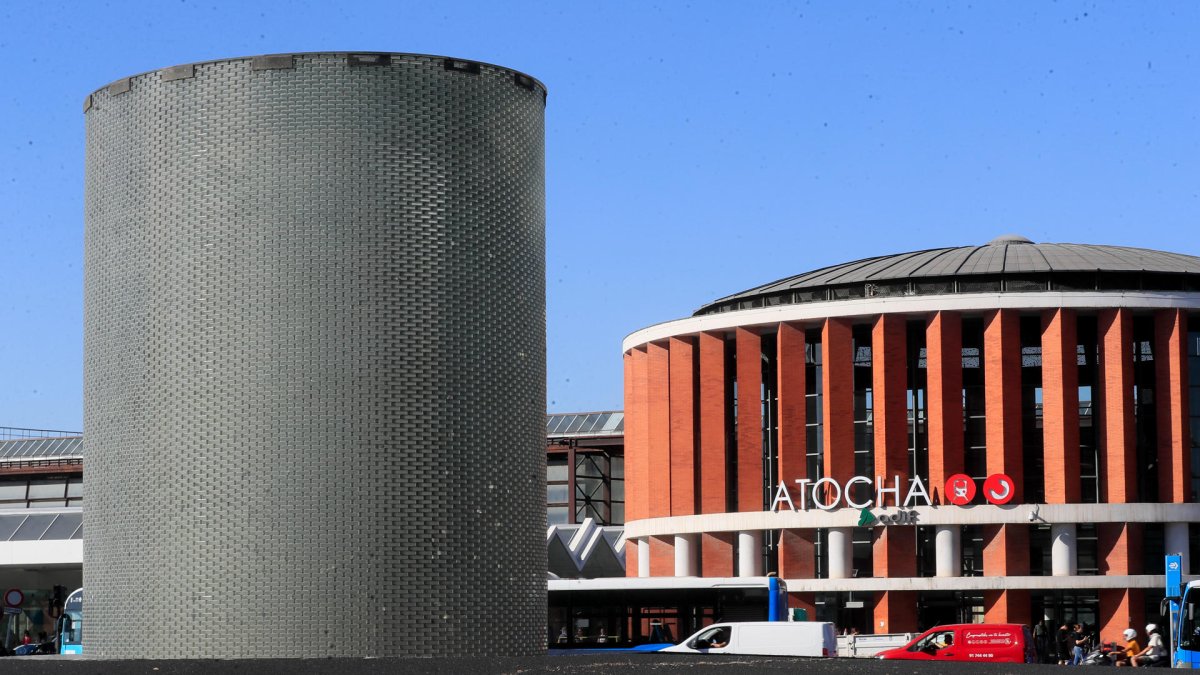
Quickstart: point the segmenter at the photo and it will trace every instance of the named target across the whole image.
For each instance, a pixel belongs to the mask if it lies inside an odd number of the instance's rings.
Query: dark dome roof
[[[1034,243],[1023,236],[1011,234],[996,238],[986,245],[943,248],[874,257],[817,269],[716,300],[698,309],[697,315],[757,306],[883,295],[902,295],[991,291],[1081,290],[1177,290],[1200,291],[1200,257],[1131,247],[1079,244]]]

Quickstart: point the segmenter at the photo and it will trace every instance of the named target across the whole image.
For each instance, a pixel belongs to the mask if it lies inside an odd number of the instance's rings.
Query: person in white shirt
[[[1132,665],[1136,667],[1144,667],[1154,665],[1166,657],[1166,650],[1156,624],[1148,624],[1145,628],[1148,638],[1148,642],[1147,647],[1136,654],[1131,659]]]

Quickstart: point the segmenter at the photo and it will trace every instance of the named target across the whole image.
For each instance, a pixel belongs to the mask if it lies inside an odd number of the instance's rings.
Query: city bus
[[[59,654],[82,654],[83,649],[82,642],[83,620],[83,589],[81,588],[71,593],[64,602],[63,613],[58,622]]]
[[[1173,651],[1171,656],[1172,666],[1178,668],[1200,669],[1200,581],[1192,581],[1183,588],[1176,622],[1176,629],[1172,635]]]
[[[751,621],[788,621],[787,583],[775,577],[702,578],[698,577],[613,577],[594,579],[552,579],[548,581],[548,646],[553,649],[600,648],[630,648],[645,644],[674,643],[713,623]]]

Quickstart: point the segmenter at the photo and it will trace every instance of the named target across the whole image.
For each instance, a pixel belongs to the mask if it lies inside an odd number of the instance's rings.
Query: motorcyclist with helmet
[[[1157,665],[1166,657],[1166,651],[1162,637],[1156,624],[1151,623],[1146,626],[1145,630],[1148,637],[1148,644],[1146,648],[1133,655],[1130,659],[1131,665],[1137,667],[1145,667]]]
[[[1119,666],[1132,666],[1132,657],[1142,652],[1142,648],[1137,639],[1137,631],[1131,628],[1128,628],[1123,631],[1122,635],[1126,642],[1124,650],[1114,650],[1110,655],[1114,665]]]

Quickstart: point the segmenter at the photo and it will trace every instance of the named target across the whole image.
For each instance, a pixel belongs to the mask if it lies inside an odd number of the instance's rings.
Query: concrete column
[[[853,528],[831,528],[828,532],[828,578],[833,579],[850,578],[853,574],[853,555],[852,542]]]
[[[674,540],[674,554],[675,562],[674,577],[698,576],[698,555],[699,549],[696,535],[675,535]]]
[[[961,576],[962,565],[961,554],[961,527],[956,525],[937,526],[935,530],[935,565],[937,577],[956,577]]]
[[[648,538],[640,538],[636,540],[637,542],[637,553],[638,577],[650,577],[650,543]]]
[[[1181,565],[1182,573],[1186,575],[1191,573],[1189,549],[1189,523],[1185,522],[1165,523],[1164,541],[1166,554],[1172,554],[1177,553],[1181,554]],[[1158,570],[1146,570],[1157,575]]]
[[[738,577],[763,576],[762,531],[738,531]]]
[[[1075,524],[1053,524],[1051,528],[1052,546],[1052,576],[1075,576],[1077,572],[1077,540]]]

